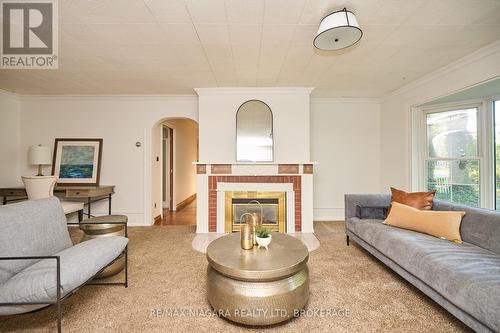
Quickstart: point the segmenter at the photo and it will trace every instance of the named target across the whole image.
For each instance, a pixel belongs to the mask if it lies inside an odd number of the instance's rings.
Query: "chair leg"
[[[61,324],[61,287],[60,282],[61,284],[60,277],[60,260],[58,257],[56,264],[57,264],[57,268],[56,272],[57,276],[56,280],[57,282],[56,286],[57,288],[56,301],[57,321],[57,329],[58,333],[61,333],[62,329]]]
[[[57,329],[58,333],[60,333],[62,332],[61,321],[61,307],[60,300],[58,300],[57,305]]]
[[[125,285],[124,283],[125,288],[128,288],[128,244],[127,247],[125,249]]]
[[[346,235],[346,243],[348,247],[349,245],[349,237],[350,236]]]
[[[125,288],[128,288],[128,245],[126,245],[125,250],[125,285],[124,283]],[[126,222],[124,226],[125,228],[125,237],[128,238],[128,225]],[[111,203],[111,195],[109,198]]]

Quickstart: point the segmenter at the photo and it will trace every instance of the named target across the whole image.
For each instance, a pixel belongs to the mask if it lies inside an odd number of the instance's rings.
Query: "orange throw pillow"
[[[393,202],[396,202],[405,205],[413,207],[420,210],[431,210],[433,206],[433,201],[436,191],[426,192],[407,192],[391,187],[391,191],[392,195],[391,200],[391,207]]]
[[[391,210],[387,218],[383,223],[396,227],[415,231],[428,234],[440,238],[459,243],[462,243],[460,232],[460,225],[465,212],[463,211],[443,211],[421,210],[405,205],[394,202]]]

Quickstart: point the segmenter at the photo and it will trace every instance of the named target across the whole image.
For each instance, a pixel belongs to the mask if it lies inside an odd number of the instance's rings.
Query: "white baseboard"
[[[322,207],[320,208],[315,208],[313,209],[314,215],[314,221],[343,221],[345,218],[344,209],[342,206],[341,208],[335,207]]]
[[[142,226],[151,226],[153,223],[153,221],[149,222],[151,223],[146,223],[148,222],[144,220],[144,214],[140,213],[131,213],[121,212],[123,213],[117,212],[113,212],[113,214],[126,215],[128,218],[128,225],[129,227]]]

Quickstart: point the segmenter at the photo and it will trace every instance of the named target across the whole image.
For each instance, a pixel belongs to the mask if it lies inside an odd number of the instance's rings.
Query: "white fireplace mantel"
[[[292,233],[296,232],[313,233],[313,177],[312,170],[300,168],[299,172],[290,174],[277,172],[279,170],[247,170],[247,172],[233,168],[229,170],[222,169],[216,170],[224,172],[210,173],[209,169],[204,166],[197,176],[197,184],[198,190],[197,199],[197,233],[205,233],[209,232],[218,233],[224,233],[224,220],[225,216],[224,203],[225,191],[281,191],[287,193],[287,232]]]
[[[252,87],[230,88],[219,87],[195,89],[198,95],[199,145],[199,162],[195,163],[197,170],[197,233],[211,233],[216,234],[223,231],[220,201],[224,191],[228,188],[228,183],[236,183],[240,190],[248,189],[261,190],[271,188],[278,184],[287,186],[287,202],[293,204],[293,209],[287,207],[287,232],[295,232],[305,234],[313,232],[313,173],[316,162],[310,160],[310,87]],[[236,113],[240,106],[247,101],[256,99],[262,101],[270,107],[273,115],[273,162],[236,162]],[[294,201],[289,200],[293,195]]]

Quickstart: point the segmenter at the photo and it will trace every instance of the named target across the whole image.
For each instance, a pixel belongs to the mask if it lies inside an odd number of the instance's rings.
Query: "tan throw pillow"
[[[462,211],[433,211],[421,210],[405,205],[394,202],[390,212],[384,223],[392,226],[406,229],[428,234],[437,237],[462,244],[460,233],[460,227],[461,221],[466,212]]]
[[[391,191],[392,195],[391,200],[391,204],[395,202],[416,208],[420,210],[431,210],[433,205],[433,201],[435,194],[436,190],[429,192],[407,192],[391,187]]]

